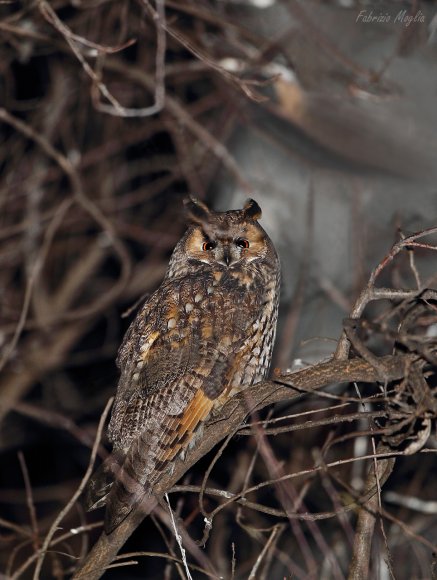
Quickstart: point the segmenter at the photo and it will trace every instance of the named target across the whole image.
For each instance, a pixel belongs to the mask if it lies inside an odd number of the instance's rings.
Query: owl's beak
[[[219,249],[216,255],[216,261],[224,266],[228,268],[234,264],[238,261],[240,257],[237,252],[233,251],[232,246],[224,242]]]
[[[223,250],[223,262],[227,267],[231,264],[232,260],[231,252],[230,251],[229,247],[225,246]]]

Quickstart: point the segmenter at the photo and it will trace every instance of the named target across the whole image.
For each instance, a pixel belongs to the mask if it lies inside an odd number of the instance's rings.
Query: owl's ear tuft
[[[262,211],[260,207],[256,201],[252,199],[248,199],[245,204],[243,208],[243,211],[246,217],[248,218],[256,221],[260,219],[262,215]]]
[[[210,211],[208,207],[201,201],[196,198],[190,196],[186,198],[185,197],[184,202],[185,210],[188,220],[198,224],[204,223],[208,221],[210,217]]]

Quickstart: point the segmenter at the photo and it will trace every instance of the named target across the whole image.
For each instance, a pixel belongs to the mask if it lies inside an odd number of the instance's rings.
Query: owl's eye
[[[243,238],[238,238],[235,242],[236,245],[241,248],[245,249],[249,248],[250,245],[248,240]]]
[[[202,245],[202,250],[205,251],[209,251],[213,250],[216,246],[216,243],[211,241],[207,241],[209,242],[204,242]]]

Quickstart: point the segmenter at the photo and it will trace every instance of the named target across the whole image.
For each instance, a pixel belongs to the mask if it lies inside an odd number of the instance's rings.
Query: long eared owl
[[[119,351],[117,362],[121,375],[108,431],[109,438],[113,444],[113,452],[90,481],[87,502],[90,510],[106,503],[105,530],[110,533],[145,495],[150,495],[161,474],[192,444],[201,424],[236,392],[263,379],[269,368],[276,329],[280,276],[279,261],[273,244],[258,222],[262,212],[255,201],[249,199],[242,210],[215,212],[199,201],[189,197],[185,203],[190,226],[173,251],[167,272],[161,285],[145,303],[130,326]]]

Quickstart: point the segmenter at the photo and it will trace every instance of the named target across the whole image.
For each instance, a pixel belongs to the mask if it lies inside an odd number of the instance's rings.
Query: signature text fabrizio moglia
[[[372,10],[361,10],[356,18],[356,22],[371,23],[398,23],[407,27],[408,26],[413,23],[425,23],[425,17],[422,11],[418,10],[415,15],[408,14],[407,10],[400,10],[396,15],[388,14],[390,13],[375,12]]]

